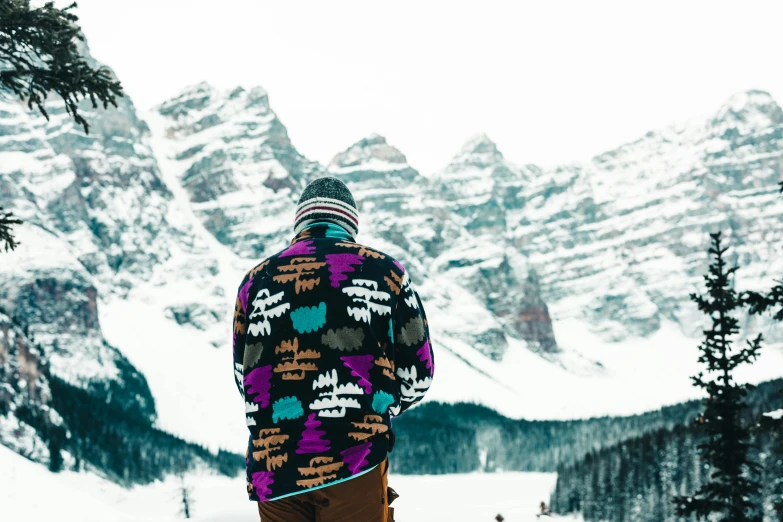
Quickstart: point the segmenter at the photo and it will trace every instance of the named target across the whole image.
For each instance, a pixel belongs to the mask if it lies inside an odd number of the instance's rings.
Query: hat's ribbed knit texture
[[[308,184],[298,202],[294,227],[294,232],[297,234],[307,226],[315,222],[324,221],[338,224],[347,230],[354,238],[358,232],[358,212],[355,202],[351,193],[344,183],[335,177],[323,177],[315,180]]]

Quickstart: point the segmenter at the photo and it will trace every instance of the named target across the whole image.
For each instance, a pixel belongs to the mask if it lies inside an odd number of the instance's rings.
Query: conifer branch
[[[15,239],[13,233],[12,226],[22,224],[21,220],[14,218],[13,213],[4,211],[2,207],[0,207],[0,242],[5,243],[4,248],[5,251],[14,250],[18,244]],[[3,248],[1,244],[0,248]]]
[[[78,17],[71,12],[78,5],[74,3],[62,9],[57,9],[51,1],[38,8],[31,8],[29,0],[0,0],[0,92],[10,93],[26,103],[29,109],[36,108],[48,121],[49,117],[45,105],[48,95],[55,92],[64,102],[66,111],[88,134],[89,124],[79,111],[79,103],[88,99],[93,108],[117,106],[116,98],[124,96],[123,88],[107,67],[92,68],[80,53],[76,43],[84,39],[78,24]]]

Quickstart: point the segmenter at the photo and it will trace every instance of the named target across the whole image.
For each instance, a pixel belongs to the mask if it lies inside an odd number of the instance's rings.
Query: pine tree
[[[62,450],[63,442],[66,436],[64,427],[58,426],[53,426],[50,430],[48,443],[48,447],[50,456],[49,465],[49,470],[56,473],[62,471],[64,462],[61,450]]]
[[[186,485],[184,475],[180,475],[180,486],[179,490],[181,498],[181,507],[180,514],[182,514],[184,518],[189,519],[191,518],[192,494],[191,488]]]
[[[711,234],[712,244],[709,252],[714,259],[705,277],[708,296],[692,294],[691,298],[712,321],[711,329],[704,331],[705,339],[699,347],[701,354],[698,361],[706,366],[706,371],[692,377],[693,383],[707,393],[704,410],[697,420],[698,425],[707,435],[706,441],[699,445],[701,459],[711,467],[708,479],[694,495],[677,497],[674,501],[678,515],[730,522],[761,522],[760,507],[754,498],[761,485],[754,479],[760,467],[750,456],[750,434],[740,417],[749,386],[737,384],[733,378],[733,372],[740,365],[752,362],[758,357],[762,339],[761,334],[738,350],[734,348],[732,337],[739,333],[739,322],[731,313],[743,308],[743,301],[731,285],[737,266],[728,268],[724,256],[727,249],[721,246],[721,233]]]

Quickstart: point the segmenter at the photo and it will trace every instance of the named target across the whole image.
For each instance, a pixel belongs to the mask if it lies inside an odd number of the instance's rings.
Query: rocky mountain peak
[[[208,106],[216,94],[216,90],[212,85],[207,82],[202,82],[187,87],[178,94],[157,107],[157,111],[164,116],[174,115],[181,112],[186,112],[190,110],[202,110]]]
[[[470,154],[489,155],[498,160],[503,159],[503,154],[499,151],[495,142],[489,138],[487,134],[483,133],[479,133],[470,138],[463,146],[459,154]]]
[[[731,97],[715,114],[712,120],[713,126],[721,126],[744,127],[750,130],[757,130],[772,126],[783,124],[783,110],[768,92],[760,90],[751,90],[737,93]]]
[[[240,255],[255,258],[278,247],[275,241],[288,235],[289,219],[284,212],[290,207],[293,196],[306,181],[322,173],[322,167],[301,155],[291,142],[286,128],[271,108],[267,91],[262,87],[217,90],[206,84],[198,84],[158,107],[158,113],[162,118],[154,120],[161,136],[165,136],[165,154],[177,162],[181,173],[179,180],[193,204],[207,204],[195,212],[205,228]],[[261,200],[271,215],[281,219],[259,220],[255,204]],[[224,206],[217,203],[221,199],[231,200],[233,204]]]
[[[503,161],[504,157],[497,147],[496,143],[489,138],[486,134],[480,133],[470,138],[462,147],[459,152],[452,160],[450,164],[452,168],[456,167],[473,166],[484,168],[494,165]]]
[[[365,166],[370,167],[374,170],[397,170],[409,168],[405,155],[396,148],[388,144],[386,137],[373,133],[354,143],[344,151],[336,155],[329,164],[328,169],[333,172]]]
[[[255,86],[248,92],[247,96],[248,106],[261,106],[267,109],[271,108],[269,104],[268,92],[263,87],[259,86]]]
[[[388,143],[385,137],[377,133],[373,132],[361,140],[358,141],[355,145],[367,146],[378,145],[383,145]]]
[[[220,121],[231,119],[238,113],[246,114],[249,109],[253,110],[253,115],[264,117],[268,115],[272,118],[276,118],[271,110],[267,91],[263,87],[257,86],[247,90],[240,86],[229,91],[220,90],[205,81],[186,88],[175,96],[156,107],[157,112],[163,116],[182,121],[207,117],[202,128],[206,128],[212,126]]]
[[[190,93],[211,93],[216,91],[217,89],[208,82],[206,81],[201,81],[201,82],[187,86],[181,91],[180,95],[186,95]]]

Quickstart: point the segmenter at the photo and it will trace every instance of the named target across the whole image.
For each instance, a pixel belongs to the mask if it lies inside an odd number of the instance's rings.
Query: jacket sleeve
[[[392,415],[398,416],[422,399],[430,387],[434,373],[434,358],[430,340],[428,324],[422,302],[417,292],[411,283],[407,271],[403,274],[403,283],[395,314],[394,341],[396,375],[400,402],[391,408]]]
[[[235,383],[241,395],[244,399],[244,374],[243,369],[247,327],[247,315],[246,311],[247,301],[247,289],[248,279],[246,276],[239,288],[235,303],[235,307],[233,319],[233,361],[234,377]]]

